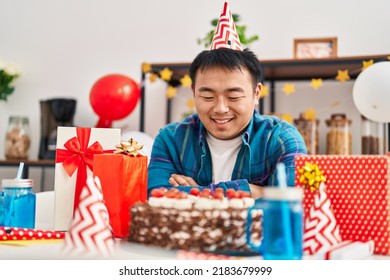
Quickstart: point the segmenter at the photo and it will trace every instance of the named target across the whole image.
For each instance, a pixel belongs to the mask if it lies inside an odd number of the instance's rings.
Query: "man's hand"
[[[262,197],[263,195],[263,187],[257,185],[251,184],[249,184],[252,195],[252,198],[257,199]]]
[[[191,177],[183,176],[185,175],[176,174],[172,174],[168,181],[169,181],[170,184],[175,187],[180,186],[199,186]]]

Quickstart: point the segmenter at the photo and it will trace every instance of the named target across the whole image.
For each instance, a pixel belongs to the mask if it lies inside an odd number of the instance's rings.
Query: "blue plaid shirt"
[[[168,181],[172,173],[179,174],[191,177],[200,185],[199,189],[208,188],[213,189],[219,187],[224,189],[233,188],[237,190],[250,191],[249,183],[261,186],[274,186],[278,184],[276,164],[280,162],[285,163],[288,185],[294,186],[294,159],[295,155],[307,153],[306,147],[303,138],[295,127],[273,116],[262,116],[256,110],[246,130],[242,135],[242,145],[238,154],[230,181],[213,184],[212,179],[212,161],[206,138],[206,130],[196,113],[179,122],[169,124],[161,129],[154,142],[148,172],[148,194],[152,189],[161,187],[172,188]],[[188,192],[192,186],[180,186],[180,190]]]

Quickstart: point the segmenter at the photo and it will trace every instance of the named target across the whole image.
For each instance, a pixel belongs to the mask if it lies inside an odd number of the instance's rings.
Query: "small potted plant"
[[[250,36],[248,37],[246,33],[247,26],[238,24],[240,20],[240,16],[237,14],[232,14],[233,20],[235,22],[235,26],[241,43],[242,45],[247,47],[252,43],[258,40],[260,36],[256,35]],[[210,22],[213,27],[213,29],[206,34],[204,38],[198,38],[197,41],[199,45],[203,45],[206,48],[210,47],[215,31],[219,19],[215,18]]]
[[[14,82],[21,74],[21,73],[19,69],[16,65],[12,64],[0,59],[0,100],[2,100],[7,101],[8,97],[13,93],[14,89]]]

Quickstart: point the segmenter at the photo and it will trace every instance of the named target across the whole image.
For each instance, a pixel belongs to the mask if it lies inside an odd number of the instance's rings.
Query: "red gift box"
[[[313,181],[309,182],[300,182],[301,172],[306,163],[316,164],[326,179],[326,191],[331,203],[332,208],[336,221],[340,228],[340,235],[343,240],[348,240],[366,242],[373,239],[375,243],[374,253],[385,255],[390,254],[390,157],[377,155],[349,155],[341,156],[329,155],[307,156],[297,156],[295,163],[296,167],[295,178],[295,185],[299,187],[305,187],[303,204],[305,217],[307,216],[317,190],[311,190],[308,185],[313,185]]]
[[[99,177],[102,187],[103,197],[109,213],[110,221],[113,231],[115,237],[122,238],[128,236],[130,219],[130,207],[139,202],[146,202],[147,198],[147,156],[142,156],[134,157],[122,154],[102,154],[94,156],[93,167],[94,176]]]

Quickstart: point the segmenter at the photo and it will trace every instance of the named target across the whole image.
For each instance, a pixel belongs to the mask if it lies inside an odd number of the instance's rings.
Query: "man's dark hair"
[[[248,49],[244,49],[243,51],[229,49],[227,48],[219,48],[221,49],[210,50],[206,50],[197,55],[191,64],[189,72],[193,85],[195,84],[196,80],[196,75],[198,70],[202,71],[212,68],[224,68],[232,71],[237,69],[241,71],[243,67],[246,68],[252,76],[253,84],[254,88],[256,88],[257,84],[262,81],[263,77],[261,64],[254,53]]]

